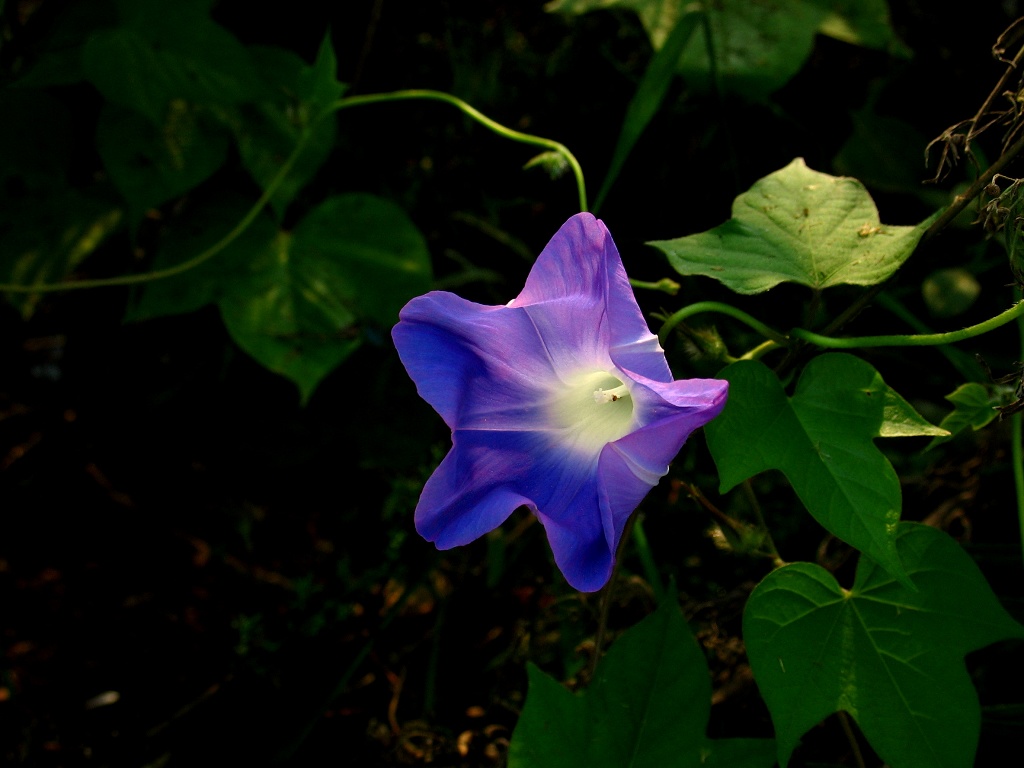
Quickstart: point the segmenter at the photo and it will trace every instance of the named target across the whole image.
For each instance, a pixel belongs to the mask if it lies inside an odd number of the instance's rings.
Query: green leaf
[[[23,285],[58,283],[71,274],[75,267],[98,248],[107,237],[118,228],[124,212],[110,201],[86,195],[70,188],[56,188],[43,193],[6,201],[0,208],[0,281]],[[8,300],[18,308],[23,318],[31,317],[42,294],[7,294]]]
[[[980,705],[963,661],[964,654],[1006,638],[1024,638],[1024,629],[1004,611],[971,558],[948,535],[927,526],[902,523],[897,534],[898,552],[917,590],[900,585],[868,559],[861,558],[852,590],[843,590],[826,570],[809,563],[794,563],[770,573],[753,592],[745,608],[743,633],[753,672],[776,727],[779,763],[785,768],[801,736],[828,715],[843,710],[853,717],[878,755],[895,768],[959,768],[972,765],[980,724]]]
[[[348,87],[337,80],[337,59],[329,33],[324,36],[315,61],[312,67],[304,67],[299,74],[297,93],[303,102],[323,110],[339,99]],[[321,115],[315,112],[310,117],[315,120]]]
[[[749,477],[769,469],[781,470],[810,514],[830,532],[870,556],[901,581],[907,577],[896,552],[894,537],[901,510],[900,482],[890,463],[873,444],[873,438],[946,434],[920,417],[903,398],[887,386],[875,369],[860,358],[839,352],[814,357],[801,375],[792,398],[787,397],[777,377],[759,361],[740,361],[725,368],[720,375],[731,383],[729,397],[723,413],[705,427],[708,444],[719,472],[721,492],[726,492]]]
[[[818,290],[840,284],[871,285],[887,280],[912,253],[931,220],[912,226],[882,226],[873,200],[857,179],[835,177],[808,169],[800,157],[781,170],[763,178],[734,200],[732,219],[706,232],[671,240],[650,242],[666,254],[672,266],[681,274],[713,277],[740,294],[761,293],[782,282],[795,282]]]
[[[388,329],[397,322],[399,311],[409,299],[431,289],[432,273],[428,249],[420,232],[400,207],[389,201],[367,194],[348,194],[328,198],[307,215],[295,228],[293,250],[312,260],[334,284],[335,289],[358,316],[370,319]]]
[[[531,663],[527,663],[528,693],[526,705],[515,728],[509,751],[509,768],[591,768],[588,757],[588,709],[581,695],[575,695]]]
[[[363,333],[357,322],[368,320],[389,326],[396,322],[399,308],[412,297],[429,289],[431,277],[429,253],[419,232],[401,209],[392,203],[366,194],[352,194],[327,199],[296,226],[291,234],[282,232],[253,255],[246,272],[231,279],[218,302],[225,323],[235,342],[264,366],[289,378],[298,385],[304,403],[324,376],[349,356],[361,343]]]
[[[769,739],[709,740],[706,735],[711,693],[707,664],[674,599],[663,601],[659,609],[623,634],[602,660],[590,688],[583,694],[572,694],[531,665],[529,669],[529,694],[510,746],[509,765],[513,768],[618,768],[656,766],[688,768],[706,765],[739,768],[768,768],[774,761],[774,744]]]
[[[335,276],[323,274],[315,255],[301,249],[293,250],[294,240],[288,233],[280,232],[272,243],[262,251],[254,254],[247,273],[240,275],[231,283],[218,303],[224,323],[235,342],[263,366],[292,380],[299,387],[302,403],[306,402],[322,379],[356,350],[362,341],[354,315],[338,293]]]
[[[236,104],[255,97],[259,92],[259,85],[246,49],[226,30],[211,21],[206,0],[151,0],[137,3],[122,3],[122,26],[97,32],[86,43],[83,53],[83,66],[87,77],[109,101],[145,114],[155,126],[163,123],[170,104],[176,100],[208,105]]]
[[[1004,402],[999,392],[994,393],[981,384],[970,382],[960,386],[953,392],[944,398],[954,404],[954,410],[945,416],[939,426],[948,432],[948,435],[936,436],[925,449],[929,450],[970,426],[974,431],[983,428],[996,418],[1000,413],[995,409]]]
[[[872,48],[885,50],[894,55],[908,58],[912,55],[910,50],[897,38],[892,27],[887,0],[812,0],[827,13],[817,29],[820,33],[851,44]]]
[[[147,283],[143,286],[138,300],[126,313],[125,322],[135,322],[163,316],[188,313],[220,300],[235,279],[248,272],[250,262],[260,253],[270,248],[278,234],[278,228],[267,214],[261,214],[239,235],[213,257],[179,274]],[[219,196],[215,199],[200,201],[180,215],[167,220],[161,230],[161,237],[151,269],[157,271],[177,266],[194,258],[218,242],[242,220],[252,205],[251,201]]]
[[[897,39],[890,25],[886,0],[777,0],[772,3],[751,3],[746,0],[718,0],[700,5],[707,15],[712,50],[709,56],[707,35],[691,39],[678,62],[678,71],[694,86],[708,91],[714,78],[717,90],[739,94],[752,100],[762,100],[786,83],[800,70],[812,51],[815,35],[820,32],[854,44],[887,49],[906,55],[906,49]],[[640,18],[655,48],[661,48],[681,17],[692,5],[685,0],[556,0],[546,5],[547,10],[575,14],[603,8],[618,7],[633,10]]]
[[[782,0],[773,4],[752,3],[741,0],[722,0],[708,6],[707,17],[710,30],[711,52],[705,35],[691,40],[679,62],[679,73],[696,88],[737,94],[751,100],[763,100],[788,82],[800,70],[812,51],[816,32],[825,15],[815,4],[796,0]]]
[[[928,138],[906,121],[877,114],[874,107],[874,94],[864,109],[851,112],[853,130],[835,157],[834,169],[842,175],[855,177],[872,189],[895,193],[912,194],[926,201],[940,201],[948,198],[948,193],[922,189],[922,170],[920,160],[928,143]],[[933,208],[943,204],[939,202]]]
[[[43,88],[77,83],[83,80],[85,76],[82,63],[84,47],[90,37],[98,30],[115,26],[118,21],[117,10],[112,0],[93,0],[88,3],[72,3],[64,5],[53,19],[51,28],[44,38],[38,51],[27,62],[27,71],[15,81],[17,87]]]
[[[137,221],[146,211],[182,194],[204,181],[224,163],[227,151],[227,137],[219,130],[211,126],[204,112],[179,100],[169,109],[164,125],[156,127],[138,113],[111,105],[105,105],[100,114],[97,129],[97,148],[112,181],[129,204],[131,221]]]
[[[274,97],[224,113],[224,119],[232,127],[244,166],[264,191],[280,170],[281,166],[301,140],[303,149],[271,198],[271,204],[279,219],[283,217],[288,205],[328,158],[334,144],[336,124],[333,115],[325,115],[323,111],[340,96],[345,87],[335,79],[336,59],[327,36],[312,68],[290,51],[278,48],[253,48],[251,52],[261,77]]]
[[[689,12],[682,15],[664,44],[652,59],[636,92],[627,109],[624,121],[609,168],[593,207],[599,208],[630,152],[660,107],[675,72],[676,64],[683,49],[698,26],[700,18],[697,12]]]

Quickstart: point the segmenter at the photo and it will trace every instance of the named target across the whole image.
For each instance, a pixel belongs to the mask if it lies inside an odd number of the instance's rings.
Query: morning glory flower
[[[662,349],[643,319],[612,238],[603,223],[586,212],[571,217],[541,252],[519,296],[504,306],[484,306],[438,290],[414,299],[404,307],[392,334],[399,356],[420,393],[452,430],[452,448],[425,485],[415,511],[416,530],[441,550],[464,545],[500,526],[519,506],[527,506],[543,525],[557,565],[574,589],[598,591],[610,577],[617,547],[629,516],[664,474],[689,435],[716,416],[725,405],[728,382],[710,379],[673,380]]]

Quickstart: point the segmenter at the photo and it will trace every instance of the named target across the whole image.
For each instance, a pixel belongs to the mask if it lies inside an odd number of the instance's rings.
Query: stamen
[[[599,387],[593,394],[594,401],[599,404],[613,402],[623,398],[629,397],[630,393],[625,384],[619,386],[608,390]]]

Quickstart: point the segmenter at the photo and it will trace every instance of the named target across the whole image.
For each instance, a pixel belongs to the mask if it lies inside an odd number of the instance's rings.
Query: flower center
[[[549,412],[553,423],[558,427],[563,440],[575,450],[596,455],[608,443],[619,439],[631,431],[633,418],[633,402],[628,388],[619,378],[605,371],[592,371],[580,374],[565,382],[565,388],[558,391],[552,399]]]
[[[629,397],[629,392],[624,383],[609,390],[599,388],[593,393],[594,403],[602,404],[616,401],[625,397]]]

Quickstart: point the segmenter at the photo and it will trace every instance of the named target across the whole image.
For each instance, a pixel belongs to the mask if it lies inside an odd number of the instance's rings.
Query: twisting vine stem
[[[291,169],[303,149],[312,129],[308,127],[300,137],[293,150],[254,204],[236,225],[218,241],[195,256],[174,266],[141,274],[123,275],[107,278],[90,279],[59,283],[22,285],[18,284],[0,283],[0,292],[21,293],[31,294],[140,284],[168,278],[189,271],[219,254],[249,227],[269,202]]]
[[[659,336],[662,343],[679,322],[693,315],[706,312],[715,312],[728,315],[742,322],[770,339],[739,359],[754,359],[775,346],[789,346],[795,340],[810,343],[820,347],[832,349],[851,349],[877,347],[922,346],[936,346],[954,343],[982,335],[1024,317],[1024,301],[1020,301],[1007,310],[983,322],[955,331],[925,334],[902,334],[856,337],[831,337],[800,328],[794,328],[784,335],[729,304],[708,301],[695,303],[682,308],[665,320]]]
[[[370,94],[342,99],[331,106],[334,111],[363,105],[406,100],[433,100],[448,103],[493,132],[510,140],[547,149],[560,155],[573,171],[577,187],[580,211],[588,211],[588,205],[585,182],[582,169],[575,157],[563,144],[552,140],[508,128],[486,116],[467,103],[449,93],[425,89],[410,89],[380,94]]]
[[[659,332],[659,340],[663,346],[673,329],[680,323],[691,316],[706,312],[715,312],[733,317],[759,333],[763,336],[783,346],[789,345],[785,335],[778,332],[744,312],[725,303],[710,301],[705,301],[683,307],[664,320],[664,324]]]
[[[339,100],[322,110],[300,136],[293,150],[253,205],[237,224],[217,242],[190,259],[168,268],[137,274],[55,283],[24,284],[0,283],[0,292],[30,294],[141,284],[168,278],[189,271],[217,255],[238,238],[253,223],[284,181],[305,146],[316,122],[336,112],[349,108],[386,102],[421,99],[445,102],[456,107],[462,112],[495,133],[513,141],[544,148],[558,154],[573,171],[576,183],[580,210],[587,211],[587,196],[582,168],[572,153],[561,143],[508,128],[496,122],[457,97],[443,92],[421,89],[412,89],[386,93],[355,96]]]
[[[1022,549],[1024,552],[1024,413],[1018,411],[1011,416],[1011,457]],[[1018,316],[1017,323],[1020,340],[1021,359],[1024,360],[1024,316]],[[1024,304],[1023,298],[1020,304]]]

